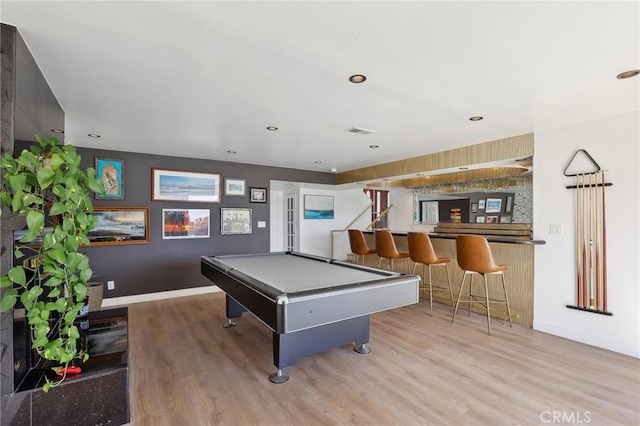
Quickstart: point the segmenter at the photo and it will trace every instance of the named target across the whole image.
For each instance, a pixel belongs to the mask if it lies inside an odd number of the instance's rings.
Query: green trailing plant
[[[42,358],[66,368],[73,359],[87,360],[89,355],[78,346],[79,330],[73,323],[80,311],[84,307],[87,290],[86,284],[92,275],[88,255],[79,252],[80,246],[89,244],[88,233],[96,225],[90,191],[103,194],[104,190],[94,168],[80,169],[81,158],[73,145],[61,145],[57,139],[36,137],[38,143],[25,150],[16,158],[6,153],[0,161],[0,167],[4,173],[0,191],[2,204],[26,221],[26,233],[15,245],[14,255],[19,263],[0,278],[0,286],[3,290],[0,306],[1,311],[12,309],[19,299],[24,308],[31,335],[32,347]],[[44,391],[64,380],[55,382],[46,381]]]

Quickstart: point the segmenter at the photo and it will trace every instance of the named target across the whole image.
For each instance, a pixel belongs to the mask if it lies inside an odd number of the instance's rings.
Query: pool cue
[[[586,176],[582,175],[582,188],[580,191],[580,195],[582,198],[582,299],[580,302],[580,306],[585,307],[587,306],[587,296],[588,282],[589,278],[587,275],[587,237],[586,230],[587,232],[586,213],[587,213],[586,206],[586,198],[585,177]]]
[[[600,172],[598,172],[595,177],[595,208],[596,214],[595,231],[596,245],[595,272],[596,282],[595,305],[597,310],[601,310],[601,288],[602,284],[601,279],[601,258],[600,245],[601,241],[600,234],[600,193],[597,189],[598,183],[598,179]]]
[[[602,182],[602,262],[603,260],[602,269],[602,273],[603,277],[602,281],[603,291],[603,296],[602,300],[603,304],[603,311],[607,312],[607,266],[606,243],[606,221],[605,186],[605,181],[604,170],[601,174]]]
[[[575,175],[576,187],[576,239],[575,237],[576,245],[576,254],[577,276],[577,292],[576,296],[577,302],[575,303],[579,306],[581,305],[582,295],[582,282],[581,267],[582,269],[580,252],[581,246],[581,241],[580,237],[581,229],[581,221],[580,206],[581,202],[580,197],[580,175]]]
[[[589,307],[593,309],[595,308],[596,280],[596,265],[595,267],[596,259],[595,247],[596,231],[596,223],[597,219],[596,214],[596,207],[595,196],[597,193],[596,177],[595,173],[591,173],[589,176],[590,220],[590,226],[589,230],[590,234],[590,280],[590,290]],[[593,177],[593,183],[591,182]]]

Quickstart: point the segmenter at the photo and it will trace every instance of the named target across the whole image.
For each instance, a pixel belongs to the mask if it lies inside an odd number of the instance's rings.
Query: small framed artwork
[[[483,216],[476,216],[476,223],[485,223],[485,217]]]
[[[210,209],[162,209],[162,239],[179,239],[206,238],[210,237]]]
[[[267,201],[267,189],[265,188],[259,188],[251,187],[250,190],[250,202],[253,203],[266,203]]]
[[[224,178],[224,196],[246,196],[246,180],[237,178]]]
[[[326,195],[304,195],[304,219],[334,219],[334,197]]]
[[[89,232],[88,237],[91,246],[110,245],[139,244],[149,243],[149,207],[94,207],[93,213],[96,218],[96,227]]]
[[[480,210],[484,210],[485,208],[485,201],[486,200],[482,199],[478,201],[478,209]]]
[[[213,173],[192,172],[152,168],[152,201],[171,201],[194,202],[205,202],[218,203],[221,201],[220,194],[220,175]]]
[[[221,208],[221,235],[236,234],[252,234],[252,209],[244,208]]]
[[[496,215],[497,216],[490,215],[492,216],[486,216],[486,223],[493,224],[499,223],[498,222],[498,218],[500,218]]]
[[[476,213],[478,210],[478,204],[476,203],[472,203],[471,206],[471,211],[472,213]]]
[[[506,212],[508,213],[512,211],[513,203],[513,196],[507,196],[506,200],[505,211]]]
[[[486,204],[485,213],[497,213],[501,212],[502,200],[501,198],[487,198],[486,200]]]
[[[512,223],[512,217],[509,215],[502,215],[504,216],[500,216],[500,220],[499,223]]]
[[[95,163],[96,175],[101,181],[105,190],[105,194],[96,194],[95,199],[124,199],[124,161],[117,159],[95,158]]]

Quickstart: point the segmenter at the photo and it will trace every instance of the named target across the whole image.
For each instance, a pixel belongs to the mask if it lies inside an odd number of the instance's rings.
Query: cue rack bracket
[[[578,149],[572,156],[563,171],[564,176],[575,178],[575,184],[566,186],[567,189],[575,189],[576,221],[576,254],[577,278],[576,305],[566,305],[567,308],[610,316],[614,315],[607,310],[607,267],[606,244],[606,210],[605,187],[612,186],[611,182],[605,182],[604,171],[600,166],[585,149]],[[586,164],[586,171],[577,173],[568,172],[576,158]]]

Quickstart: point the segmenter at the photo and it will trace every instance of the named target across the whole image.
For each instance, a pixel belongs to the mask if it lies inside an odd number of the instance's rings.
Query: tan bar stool
[[[459,235],[456,240],[457,262],[460,267],[464,272],[458,297],[456,302],[452,319],[452,323],[454,321],[467,275],[470,275],[469,292],[469,300],[461,301],[468,303],[468,309],[470,314],[472,302],[480,304],[486,308],[488,333],[491,334],[490,317],[490,301],[496,303],[504,303],[507,309],[507,313],[509,320],[509,325],[512,327],[510,306],[508,300],[507,291],[503,272],[508,269],[508,265],[496,265],[494,261],[490,247],[486,238],[482,236],[472,235]],[[487,275],[493,275],[498,274],[502,277],[502,281],[504,293],[504,300],[496,299],[490,299],[488,294]],[[485,294],[484,299],[480,296],[476,296],[472,294],[473,275],[477,274],[482,275],[484,279]]]
[[[393,259],[406,259],[407,265],[407,273],[409,270],[409,260],[410,256],[408,252],[398,252],[393,236],[390,231],[382,230],[377,230],[375,233],[375,243],[378,256],[378,267],[380,267],[383,258],[388,259],[389,263],[389,269],[393,271]]]
[[[439,258],[436,254],[429,236],[425,233],[419,232],[408,232],[407,236],[408,240],[408,245],[410,257],[414,264],[412,273],[414,274],[418,264],[423,264],[423,275],[425,267],[428,272],[428,285],[430,308],[430,315],[432,314],[433,300],[433,291],[449,291],[452,308],[454,305],[453,294],[452,290],[448,265],[452,260],[448,258]],[[440,286],[432,286],[432,276],[431,267],[444,267],[446,272],[447,278],[448,288]],[[425,284],[425,299],[426,297],[427,288]]]
[[[358,263],[358,256],[361,256],[362,260],[363,266],[365,262],[365,255],[372,254],[376,253],[376,248],[369,248],[362,231],[353,229],[349,229],[348,233],[350,245],[351,250],[354,255],[356,263]]]

